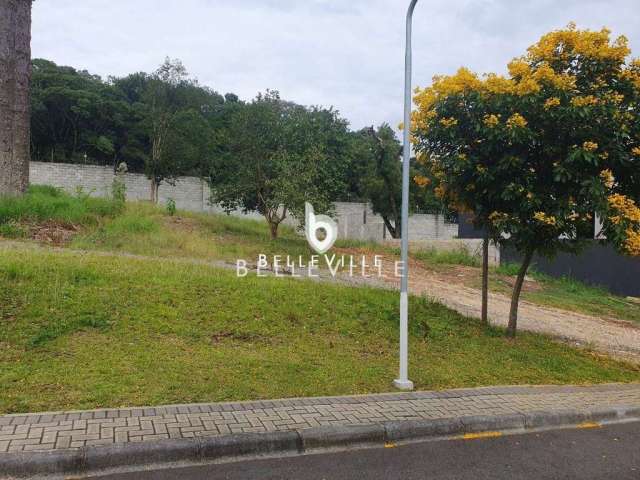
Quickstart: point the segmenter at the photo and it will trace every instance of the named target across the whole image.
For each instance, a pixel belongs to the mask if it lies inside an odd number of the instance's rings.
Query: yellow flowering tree
[[[512,336],[516,334],[518,306],[522,283],[535,253],[551,255],[561,250],[576,251],[593,232],[593,217],[597,212],[604,220],[604,231],[611,242],[627,254],[640,254],[640,218],[637,201],[640,194],[640,126],[638,118],[640,83],[640,63],[628,60],[630,53],[625,37],[611,40],[609,31],[578,30],[572,23],[568,28],[546,34],[522,56],[509,63],[507,77],[492,74],[481,77],[464,68],[451,76],[435,77],[431,87],[416,90],[415,101],[417,108],[412,117],[412,134],[419,157],[441,179],[439,195],[474,212],[477,227],[483,228],[501,243],[511,245],[523,254],[523,260],[513,290],[508,332]]]

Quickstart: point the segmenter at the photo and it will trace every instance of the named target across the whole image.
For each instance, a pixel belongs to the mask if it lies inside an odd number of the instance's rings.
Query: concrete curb
[[[640,420],[640,407],[619,407],[584,410],[565,410],[539,411],[517,414],[474,416],[428,420],[390,421],[378,424],[364,425],[325,426],[295,431],[238,434],[187,439],[172,439],[147,442],[116,444],[86,447],[80,449],[39,452],[24,452],[0,454],[0,477],[5,476],[24,478],[94,473],[126,468],[133,469],[165,464],[207,462],[273,455],[289,455],[328,450],[377,446],[398,442],[404,442],[496,431],[514,432],[577,425],[589,422],[602,423],[622,421]]]

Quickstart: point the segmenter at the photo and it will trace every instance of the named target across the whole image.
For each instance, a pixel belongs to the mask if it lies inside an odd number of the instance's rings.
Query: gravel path
[[[518,329],[547,334],[578,346],[589,347],[624,360],[640,363],[640,326],[627,321],[602,318],[550,307],[542,306],[521,300],[519,306]],[[477,318],[481,317],[481,292],[476,289],[453,283],[443,281],[431,272],[414,263],[410,264],[410,290],[413,294],[426,296],[464,315]],[[510,298],[501,294],[489,293],[488,313],[491,325],[507,327],[510,307]],[[397,288],[399,284],[395,279],[387,278],[387,285]]]

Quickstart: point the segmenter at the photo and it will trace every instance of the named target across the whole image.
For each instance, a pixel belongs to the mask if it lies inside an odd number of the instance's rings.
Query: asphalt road
[[[515,480],[524,479],[538,480],[549,479],[609,479],[613,480],[640,479],[640,423],[626,423],[602,428],[561,430],[484,439],[435,441],[401,446],[394,448],[357,450],[345,452],[260,460],[98,477],[102,480],[241,480],[286,479],[321,480],[356,479],[360,480],[467,479]]]

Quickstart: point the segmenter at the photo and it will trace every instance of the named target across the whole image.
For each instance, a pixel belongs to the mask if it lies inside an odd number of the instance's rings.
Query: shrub
[[[71,224],[92,224],[97,222],[98,218],[108,216],[114,216],[121,212],[123,205],[111,199],[95,198],[83,193],[76,196],[70,195],[59,189],[48,186],[31,186],[23,197],[14,197],[0,198],[0,225],[25,221],[56,221]]]
[[[166,202],[166,208],[167,212],[170,216],[174,216],[176,212],[176,203],[174,199],[172,198],[168,198]]]

